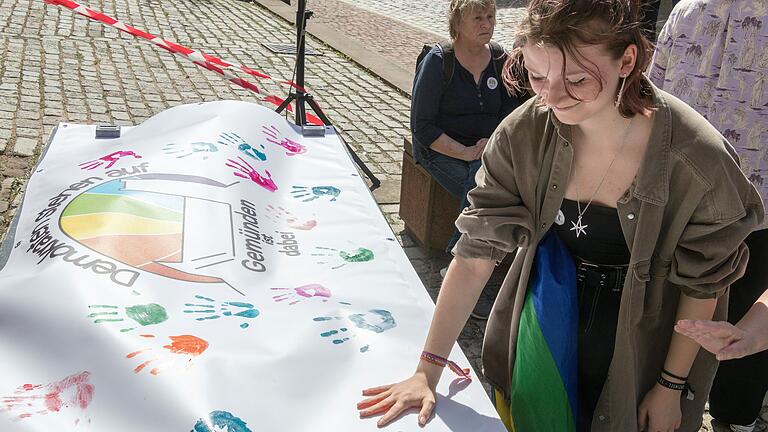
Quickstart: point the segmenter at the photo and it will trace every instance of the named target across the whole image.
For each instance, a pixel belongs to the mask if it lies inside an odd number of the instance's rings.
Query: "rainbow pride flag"
[[[516,358],[511,381],[510,402],[512,430],[518,432],[576,432],[577,416],[577,361],[578,301],[576,293],[576,271],[572,257],[555,233],[549,232],[542,240],[538,247],[520,322],[516,351]]]

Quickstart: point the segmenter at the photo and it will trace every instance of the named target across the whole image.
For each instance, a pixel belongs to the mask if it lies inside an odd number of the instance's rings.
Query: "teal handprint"
[[[300,199],[304,202],[312,201],[324,196],[332,197],[329,201],[336,201],[342,190],[332,186],[317,186],[313,187],[299,186],[293,186],[291,193],[295,198]]]
[[[89,309],[96,311],[88,315],[89,318],[94,318],[94,323],[98,324],[107,323],[122,322],[129,318],[137,323],[141,326],[145,326],[158,324],[167,320],[168,316],[164,307],[158,304],[151,303],[144,305],[138,305],[126,307],[123,316],[119,306],[109,305],[89,305]],[[128,332],[133,330],[137,327],[126,327],[119,330],[122,332]]]
[[[237,134],[233,133],[222,133],[220,135],[218,143],[225,146],[237,148],[241,152],[250,157],[264,162],[267,158],[266,154],[245,141],[244,139]],[[265,146],[259,143],[258,147],[264,150]]]
[[[209,414],[208,419],[199,419],[191,432],[252,432],[247,426],[247,423],[241,419],[226,411],[213,411]]]
[[[393,316],[389,311],[381,309],[372,309],[365,313],[357,313],[346,316],[346,319],[353,324],[355,328],[377,333],[382,333],[393,328],[397,325]],[[340,316],[319,316],[312,319],[316,322],[331,322],[342,321],[334,327],[321,333],[320,337],[327,338],[335,345],[343,344],[356,336],[355,330],[344,324],[345,319]],[[358,349],[361,352],[367,352],[371,347],[367,344]]]
[[[217,308],[215,304],[216,300],[199,295],[195,295],[196,299],[205,301],[211,303],[186,303],[185,306],[190,307],[195,307],[201,309],[189,310],[184,310],[184,313],[195,314],[205,314],[195,319],[201,321],[221,318],[222,316],[227,317],[235,317],[252,319],[257,317],[260,313],[253,304],[241,302],[221,302]],[[240,323],[240,327],[244,329],[249,327],[248,322]],[[233,312],[232,309],[240,310],[237,312]]]
[[[168,144],[163,147],[164,153],[171,155],[175,155],[178,160],[192,155],[199,155],[204,161],[208,158],[210,153],[218,152],[218,149],[215,144],[206,142],[194,142],[190,143],[185,143],[181,144],[173,143]]]

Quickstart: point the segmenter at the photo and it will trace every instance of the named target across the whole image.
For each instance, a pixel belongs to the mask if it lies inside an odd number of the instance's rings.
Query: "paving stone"
[[[13,151],[14,154],[20,156],[31,156],[33,155],[39,141],[34,139],[24,137],[20,137],[15,140]]]

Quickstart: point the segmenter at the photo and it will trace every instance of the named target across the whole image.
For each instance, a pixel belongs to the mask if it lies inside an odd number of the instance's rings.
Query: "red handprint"
[[[106,163],[107,164],[103,169],[107,169],[113,166],[119,159],[123,157],[132,156],[137,159],[143,158],[141,156],[136,154],[132,151],[117,151],[102,157],[98,159],[82,163],[79,166],[84,170],[92,170],[100,167]]]
[[[306,153],[306,147],[297,142],[290,139],[281,137],[278,130],[275,126],[264,126],[262,129],[263,133],[267,136],[267,141],[285,148],[287,150],[286,154],[290,156]]]
[[[60,411],[64,408],[79,408],[84,411],[89,405],[94,395],[94,386],[89,383],[90,372],[86,371],[67,377],[60,381],[47,384],[26,384],[19,386],[12,396],[1,397],[0,401],[3,406],[0,412],[20,412],[16,418],[20,420],[36,415],[42,415]],[[79,418],[75,423],[79,423]]]
[[[272,177],[268,170],[265,169],[266,177],[261,176],[252,166],[241,157],[238,157],[240,162],[230,158],[226,166],[240,171],[232,173],[236,176],[250,180],[271,192],[275,192],[278,188],[272,179]]]

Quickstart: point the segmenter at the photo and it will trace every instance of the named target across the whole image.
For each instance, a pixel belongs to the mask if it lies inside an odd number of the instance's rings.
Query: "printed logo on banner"
[[[186,193],[199,189],[217,190],[228,186],[202,177],[157,174],[148,174],[109,181],[92,188],[74,198],[65,208],[60,219],[61,230],[68,236],[92,250],[135,268],[173,279],[202,283],[225,282],[211,271],[214,267],[234,260],[230,205],[208,199],[173,194],[173,183],[183,183]],[[197,235],[189,230],[199,229],[207,225],[206,235]],[[210,225],[200,218],[219,221]]]

